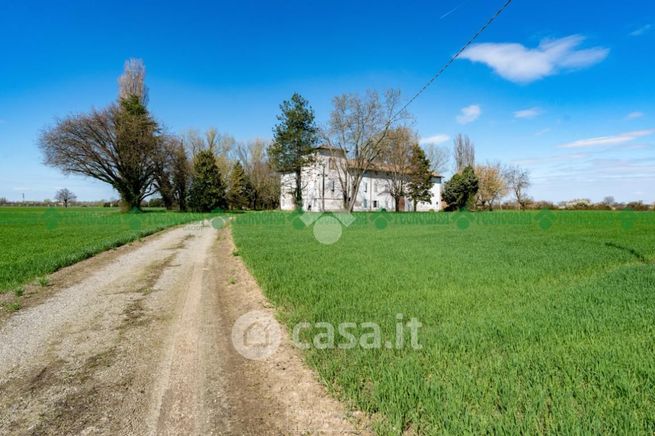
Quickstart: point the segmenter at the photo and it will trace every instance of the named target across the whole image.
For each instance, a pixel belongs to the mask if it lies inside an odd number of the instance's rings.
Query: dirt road
[[[305,367],[283,331],[281,345],[273,355],[262,361],[246,359],[235,350],[231,338],[232,325],[240,316],[252,310],[272,313],[256,284],[237,256],[233,255],[234,246],[228,229],[216,230],[206,224],[173,229],[127,247],[103,254],[57,273],[53,277],[54,288],[49,297],[15,314],[0,324],[0,434],[332,434],[359,433],[353,427],[354,418],[347,415],[342,406],[327,395],[312,373]]]

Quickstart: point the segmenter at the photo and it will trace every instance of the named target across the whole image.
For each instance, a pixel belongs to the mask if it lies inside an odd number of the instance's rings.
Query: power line
[[[461,54],[465,50],[506,10],[513,0],[507,0],[503,6],[479,29],[477,33],[462,46],[441,68],[437,73],[433,75],[429,81],[397,112],[392,119],[404,112],[406,108],[424,92]]]

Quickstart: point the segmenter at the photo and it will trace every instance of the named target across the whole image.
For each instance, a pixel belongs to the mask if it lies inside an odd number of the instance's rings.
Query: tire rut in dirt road
[[[207,225],[178,228],[165,232],[93,271],[38,305],[16,314],[0,327],[0,434],[282,434],[351,433],[355,432],[343,407],[327,395],[310,370],[305,367],[285,335],[277,352],[264,362],[244,359],[232,346],[231,329],[237,318],[252,309],[272,312],[257,285],[239,259],[232,255],[234,248],[229,229],[218,231]]]

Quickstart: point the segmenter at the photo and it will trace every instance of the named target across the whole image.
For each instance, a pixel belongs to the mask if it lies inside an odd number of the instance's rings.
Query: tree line
[[[124,71],[119,80],[119,91],[117,101],[102,109],[58,119],[54,126],[43,131],[39,141],[46,165],[61,169],[64,173],[83,175],[108,183],[119,193],[122,210],[139,211],[147,197],[158,195],[166,209],[204,211],[229,208],[269,209],[277,207],[279,200],[279,178],[269,163],[267,143],[257,140],[241,145],[228,136],[222,137],[212,128],[203,136],[194,131],[180,136],[167,132],[148,110],[148,92],[145,82],[145,66],[141,60],[131,59],[126,62]]]
[[[500,202],[509,196],[513,207],[525,210],[536,203],[526,194],[530,184],[529,172],[519,167],[503,165],[498,162],[476,163],[474,143],[465,135],[459,134],[454,140],[452,153],[444,146],[420,145],[418,135],[411,127],[412,116],[400,104],[400,92],[391,89],[382,95],[370,90],[363,95],[347,94],[334,97],[328,122],[322,128],[316,124],[314,112],[307,100],[297,93],[281,104],[271,143],[261,140],[239,143],[231,137],[210,129],[203,134],[193,131],[182,135],[170,133],[153,117],[148,108],[148,90],[145,83],[145,66],[141,60],[129,59],[118,81],[119,89],[117,100],[102,109],[57,120],[54,126],[43,131],[39,142],[46,164],[60,169],[65,173],[87,176],[108,183],[119,193],[122,210],[140,210],[147,197],[156,196],[164,207],[173,210],[211,211],[217,209],[273,209],[278,207],[281,192],[291,193],[297,208],[303,207],[303,168],[314,162],[316,147],[323,144],[333,154],[344,210],[353,211],[364,175],[369,171],[383,168],[388,176],[387,189],[398,212],[402,198],[410,198],[413,204],[430,201],[433,179],[447,171],[452,159],[454,175],[442,185],[442,200],[447,209],[491,210],[509,204]],[[280,173],[292,173],[295,179],[293,186],[280,186]],[[65,206],[75,200],[74,194],[67,190],[56,195]]]

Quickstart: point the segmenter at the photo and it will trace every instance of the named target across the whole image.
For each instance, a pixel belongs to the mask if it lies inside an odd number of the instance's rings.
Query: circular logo
[[[224,227],[226,223],[226,219],[223,217],[219,216],[219,217],[214,218],[211,220],[211,224],[213,228],[218,230],[223,228]]]
[[[317,241],[323,244],[328,245],[333,244],[339,240],[342,234],[342,225],[339,220],[332,216],[321,216],[315,223],[313,227],[313,234]]]
[[[279,346],[281,341],[281,333],[279,325],[271,314],[267,312],[255,310],[247,313],[238,318],[233,326],[231,337],[234,348],[244,357],[251,360],[264,360],[273,354]]]
[[[469,219],[463,216],[461,216],[456,220],[457,226],[460,230],[464,230],[468,228],[470,225]]]
[[[539,222],[540,229],[547,230],[552,226],[552,222],[550,218],[542,218]]]
[[[379,230],[382,230],[386,228],[388,223],[387,224],[387,219],[385,216],[381,215],[379,217],[375,218],[374,223],[375,227]]]

